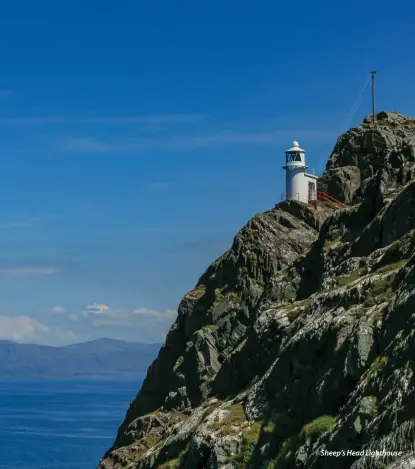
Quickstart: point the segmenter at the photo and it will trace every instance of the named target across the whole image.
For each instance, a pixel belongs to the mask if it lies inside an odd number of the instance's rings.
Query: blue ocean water
[[[38,380],[34,381],[0,380],[0,469],[95,469],[100,458],[113,442],[119,425],[123,419],[130,402],[135,396],[141,385],[141,381],[111,380]]]

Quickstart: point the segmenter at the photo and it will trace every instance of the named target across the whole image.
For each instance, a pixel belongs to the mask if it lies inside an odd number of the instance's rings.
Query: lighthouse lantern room
[[[307,203],[312,203],[316,201],[317,197],[317,181],[318,177],[310,174],[306,173],[307,166],[305,162],[305,150],[300,147],[298,142],[294,141],[291,148],[285,151],[286,157],[286,164],[282,167],[286,172],[286,191],[285,198],[288,200],[295,200]]]

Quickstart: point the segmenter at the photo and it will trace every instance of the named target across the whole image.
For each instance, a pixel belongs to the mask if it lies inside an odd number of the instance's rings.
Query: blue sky
[[[378,108],[414,115],[413,21],[415,5],[408,1],[391,6],[389,2],[298,2],[246,1],[177,2],[17,1],[2,5],[0,19],[0,201],[0,338],[50,344],[62,344],[106,336],[148,342],[162,341],[183,294],[194,286],[206,267],[231,245],[234,234],[255,214],[273,207],[284,191],[283,152],[296,138],[307,151],[308,164],[321,174],[350,109],[371,69],[376,68]],[[350,125],[357,125],[370,110],[369,92]]]

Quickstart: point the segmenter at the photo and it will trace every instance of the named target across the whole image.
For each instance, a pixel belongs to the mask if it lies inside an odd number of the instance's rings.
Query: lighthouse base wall
[[[286,200],[295,200],[303,202],[308,203],[309,199],[308,184],[307,180],[305,176],[304,168],[286,168]]]

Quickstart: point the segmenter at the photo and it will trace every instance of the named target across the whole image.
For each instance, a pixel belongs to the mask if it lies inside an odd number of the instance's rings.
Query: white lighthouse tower
[[[285,151],[286,157],[286,164],[282,167],[286,172],[286,189],[285,198],[288,200],[295,200],[307,203],[316,201],[317,195],[317,181],[318,177],[310,174],[306,173],[307,166],[305,160],[305,150],[300,147],[298,142],[294,141],[291,148]]]

